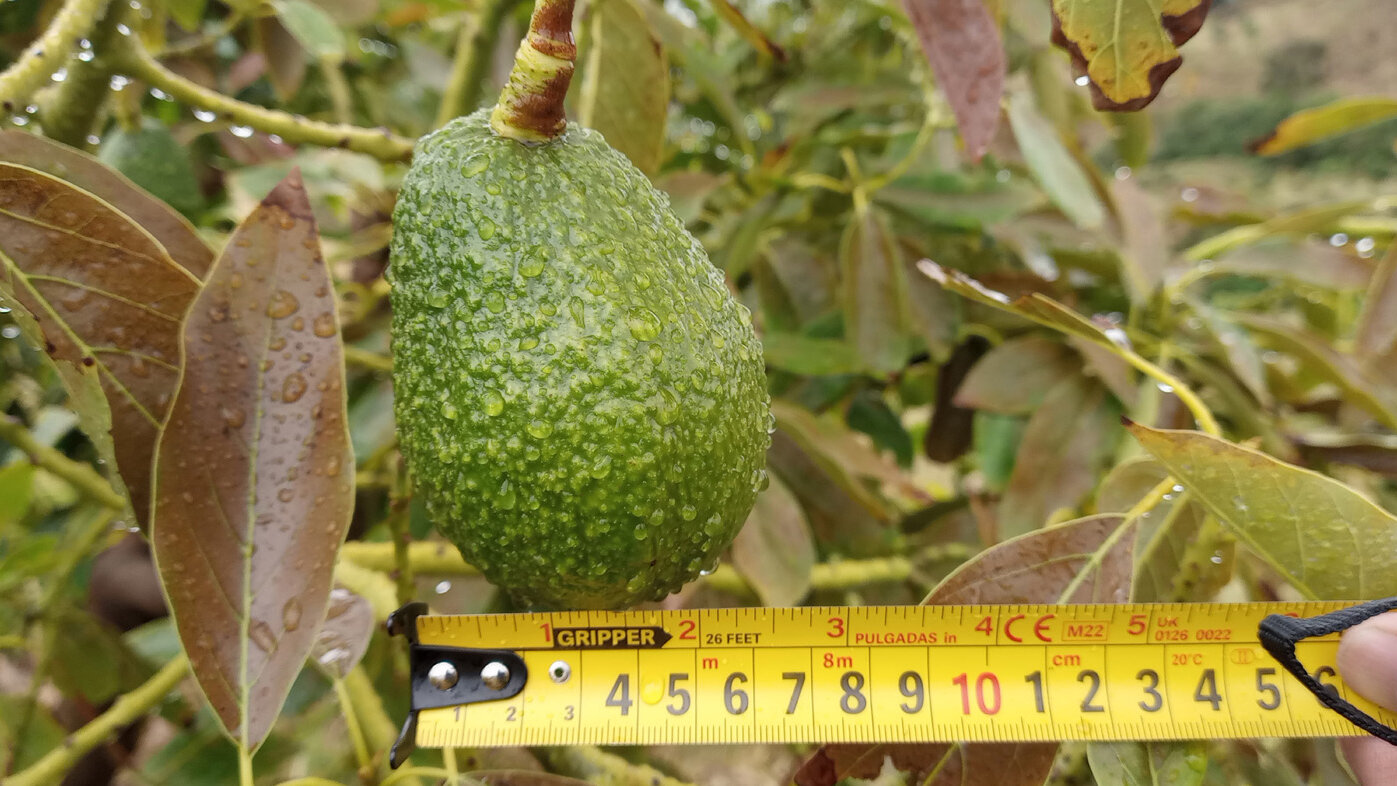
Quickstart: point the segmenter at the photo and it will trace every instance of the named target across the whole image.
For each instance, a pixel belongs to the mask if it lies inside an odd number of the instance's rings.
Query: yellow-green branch
[[[87,37],[98,19],[102,17],[107,0],[67,0],[43,34],[30,45],[10,67],[0,74],[0,107],[9,112],[25,105],[31,96],[48,81],[49,77],[63,67],[77,42]]]
[[[120,511],[125,509],[127,505],[125,498],[116,492],[108,482],[90,465],[72,460],[57,450],[40,442],[17,420],[8,416],[0,416],[0,440],[8,443],[28,456],[31,463],[67,481],[85,496],[107,507]]]
[[[414,141],[385,130],[368,129],[345,124],[327,123],[249,104],[207,89],[168,70],[135,41],[130,41],[117,60],[117,68],[128,76],[141,80],[191,106],[213,112],[234,124],[247,126],[269,134],[274,134],[288,142],[347,149],[387,161],[404,160],[410,157]]]
[[[104,742],[123,728],[145,715],[176,687],[188,672],[190,663],[181,653],[164,666],[144,684],[120,698],[105,712],[72,734],[64,742],[26,769],[5,780],[6,786],[46,786],[59,782],[62,776],[85,754]]]

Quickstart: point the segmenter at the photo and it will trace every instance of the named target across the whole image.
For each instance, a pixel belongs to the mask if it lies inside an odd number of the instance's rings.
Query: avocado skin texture
[[[617,609],[670,594],[715,562],[736,535],[766,479],[764,458],[772,425],[761,350],[746,308],[735,301],[703,250],[669,208],[668,199],[598,133],[573,125],[553,142],[531,147],[494,135],[485,110],[455,121],[419,142],[395,209],[391,259],[395,408],[402,452],[437,527],[486,577],[523,603],[544,608]]]
[[[145,117],[140,129],[117,129],[107,136],[98,152],[98,158],[162,201],[184,214],[193,215],[205,206],[187,149],[179,143],[164,124]]]

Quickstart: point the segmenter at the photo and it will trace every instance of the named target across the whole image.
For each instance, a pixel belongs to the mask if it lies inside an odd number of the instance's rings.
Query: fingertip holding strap
[[[1368,602],[1351,607],[1309,618],[1299,618],[1276,614],[1269,615],[1260,622],[1258,633],[1260,641],[1269,654],[1304,685],[1321,703],[1364,731],[1397,747],[1397,730],[1385,725],[1344,699],[1334,687],[1322,684],[1297,658],[1296,645],[1302,640],[1341,632],[1377,615],[1397,609],[1397,596]]]

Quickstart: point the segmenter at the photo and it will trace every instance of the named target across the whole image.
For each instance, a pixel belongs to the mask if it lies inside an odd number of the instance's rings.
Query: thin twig
[[[43,86],[50,76],[60,69],[67,60],[78,41],[87,37],[107,4],[107,0],[67,0],[43,34],[30,45],[10,67],[0,74],[0,107],[9,112],[24,105],[33,93]]]

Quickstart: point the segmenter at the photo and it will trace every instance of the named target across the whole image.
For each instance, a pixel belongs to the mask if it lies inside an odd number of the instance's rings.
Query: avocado
[[[772,427],[762,354],[747,308],[735,301],[705,253],[643,174],[596,132],[570,123],[558,138],[530,145],[495,134],[484,109],[419,140],[395,208],[390,268],[396,414],[401,447],[416,485],[440,531],[490,580],[529,606],[607,610],[663,597],[712,566],[737,533],[766,479],[764,456]]]
[[[119,128],[107,135],[98,152],[98,158],[124,175],[137,185],[185,215],[191,215],[201,210],[204,203],[187,149],[176,140],[164,124],[149,118],[144,118],[141,126],[133,129]]]

